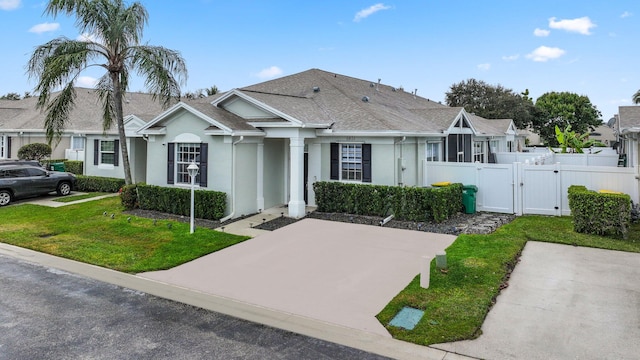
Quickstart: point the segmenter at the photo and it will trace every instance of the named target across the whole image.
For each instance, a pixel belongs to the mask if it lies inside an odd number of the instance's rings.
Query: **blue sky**
[[[454,2],[445,0],[399,1],[245,1],[191,0],[177,1],[141,0],[149,13],[149,24],[145,30],[144,42],[180,51],[187,63],[189,78],[183,91],[191,91],[215,85],[221,90],[227,90],[314,68],[383,83],[410,91],[417,89],[420,96],[442,102],[450,85],[473,77],[494,85],[500,84],[517,92],[528,89],[534,99],[548,91],[569,91],[588,96],[601,112],[604,122],[614,115],[620,105],[631,105],[632,94],[640,88],[640,2],[630,0],[598,1],[541,0],[533,1],[494,0],[490,1],[465,0]],[[46,1],[37,0],[0,0],[0,33],[4,34],[0,47],[0,93],[31,91],[36,84],[25,75],[25,66],[34,48],[56,37],[79,38],[72,18],[43,16]],[[86,72],[78,85],[88,86],[100,73]],[[144,91],[142,80],[132,79],[130,91]]]

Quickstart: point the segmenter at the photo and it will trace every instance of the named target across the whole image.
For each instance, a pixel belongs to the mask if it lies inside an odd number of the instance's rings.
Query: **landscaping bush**
[[[89,192],[104,192],[115,193],[119,192],[121,188],[125,185],[125,179],[91,176],[77,175],[77,183],[76,188],[78,191]]]
[[[65,160],[64,163],[65,171],[68,172],[78,175],[82,175],[83,173],[83,161],[67,160]]]
[[[573,219],[574,231],[582,233],[601,235],[609,235],[626,237],[631,217],[631,203],[630,196],[626,194],[608,193],[602,193],[594,191],[589,191],[586,187],[582,186],[573,185],[568,188],[568,195],[569,205]]]
[[[137,188],[139,203],[141,209],[158,211],[186,216],[190,216],[190,189],[154,186],[143,184],[138,184]],[[223,217],[226,207],[226,194],[223,192],[204,190],[196,190],[194,194],[195,203],[194,210],[194,216],[201,219],[218,220]]]
[[[40,161],[45,158],[50,156],[52,152],[51,146],[43,143],[32,143],[23,146],[19,148],[18,153],[18,158],[22,160],[35,160]]]
[[[134,209],[139,207],[139,203],[136,183],[131,185],[127,185],[122,187],[120,194],[121,202],[124,207],[128,210]]]
[[[462,184],[453,184],[447,187],[433,188],[405,187],[373,185],[343,183],[337,182],[315,182],[314,187],[318,212],[331,212],[373,216],[386,216],[393,214],[396,219],[414,221],[427,221],[432,220],[438,222],[444,221],[462,209]]]

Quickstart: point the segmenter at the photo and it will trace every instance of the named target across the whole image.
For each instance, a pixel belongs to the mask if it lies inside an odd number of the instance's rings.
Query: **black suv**
[[[15,199],[47,194],[56,191],[58,195],[66,196],[71,193],[76,184],[76,179],[75,175],[65,172],[47,171],[41,167],[26,165],[9,165],[5,164],[0,164],[0,206],[5,206]]]

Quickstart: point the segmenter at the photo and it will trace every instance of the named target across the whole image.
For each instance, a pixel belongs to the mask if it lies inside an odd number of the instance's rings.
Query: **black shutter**
[[[96,139],[94,141],[94,165],[99,165],[99,152],[100,140]]]
[[[11,138],[9,135],[7,138],[7,149],[6,154],[7,154],[6,158],[9,159],[11,158]]]
[[[339,180],[339,165],[340,161],[339,154],[339,144],[337,143],[332,143],[330,144],[331,148],[331,154],[330,159],[331,163],[330,170],[330,179],[333,180]]]
[[[175,147],[175,143],[168,143],[167,146],[168,151],[167,170],[167,183],[170,184],[174,184],[174,169]]]
[[[200,181],[199,185],[202,187],[207,187],[207,183],[208,165],[207,167],[208,159],[208,143],[201,143],[200,148],[200,157],[199,168]]]
[[[120,149],[119,144],[119,140],[114,140],[114,166],[119,166],[119,151]]]
[[[362,144],[362,162],[363,174],[362,181],[368,183],[372,182],[371,155],[371,144]]]

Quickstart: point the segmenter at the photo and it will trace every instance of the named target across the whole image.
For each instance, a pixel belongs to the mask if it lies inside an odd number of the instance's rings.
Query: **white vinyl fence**
[[[506,164],[424,162],[424,185],[428,186],[433,183],[444,181],[477,186],[476,210],[481,211],[522,214],[563,215],[570,215],[567,192],[570,185],[583,185],[590,190],[610,190],[628,194],[634,202],[638,202],[639,194],[637,173],[635,168],[554,164],[550,165],[541,165],[517,163]]]

